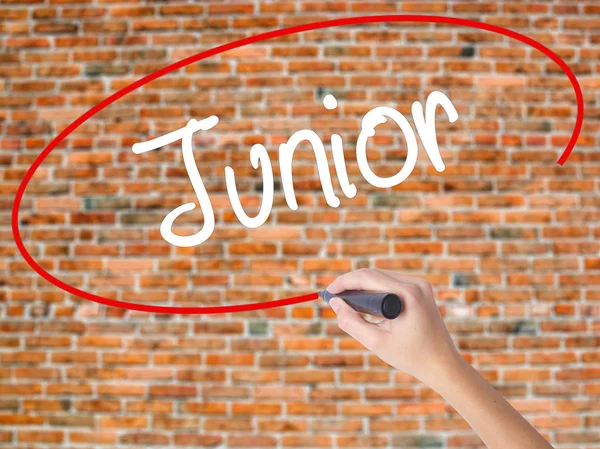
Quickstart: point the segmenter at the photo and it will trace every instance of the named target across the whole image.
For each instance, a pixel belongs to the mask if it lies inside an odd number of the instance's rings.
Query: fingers
[[[373,270],[389,277],[393,279],[404,283],[417,284],[417,285],[422,282],[426,282],[422,279],[417,277],[405,275],[395,271],[382,269],[378,268],[374,268]]]
[[[346,290],[369,290],[386,292],[384,291],[394,291],[393,287],[398,283],[386,275],[374,270],[362,269],[352,272],[346,273],[340,276],[330,284],[327,288],[328,291],[333,294],[339,293]]]
[[[340,298],[336,297],[330,301],[330,305],[336,314],[339,327],[348,334],[369,349],[373,349],[379,339],[383,338],[383,329],[376,324],[370,323],[365,320],[362,315],[353,309]]]
[[[401,297],[405,307],[411,307],[411,303],[420,299],[423,294],[422,290],[416,283],[395,279],[377,270],[363,269],[344,274],[340,276],[327,287],[328,291],[333,294],[341,293],[346,290],[368,290],[395,293]]]
[[[409,276],[393,271],[376,268],[375,270],[393,279],[401,282],[406,283],[414,284],[422,288],[423,288],[429,284],[427,280],[419,277]]]

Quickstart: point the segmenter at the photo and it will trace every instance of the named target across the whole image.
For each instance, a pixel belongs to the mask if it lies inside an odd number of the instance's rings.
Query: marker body
[[[402,302],[399,296],[395,294],[371,291],[357,290],[349,290],[336,294],[332,294],[326,290],[319,292],[319,296],[329,304],[330,300],[334,297],[340,297],[355,310],[360,312],[383,317],[389,319],[395,319],[401,312],[403,308]]]

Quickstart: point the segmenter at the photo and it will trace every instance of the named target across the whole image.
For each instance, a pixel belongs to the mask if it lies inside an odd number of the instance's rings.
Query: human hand
[[[403,302],[403,312],[394,320],[384,320],[377,323],[369,322],[340,298],[333,298],[329,304],[337,315],[339,327],[387,363],[410,374],[431,386],[450,364],[455,364],[460,358],[441,317],[435,301],[433,291],[429,283],[422,279],[384,270],[362,269],[339,276],[327,289],[332,294],[340,293],[346,290],[368,290],[395,293],[400,296]]]
[[[327,289],[332,295],[347,290],[369,290],[394,293],[402,298],[404,309],[395,320],[385,320],[375,323],[365,320],[361,314],[355,311],[339,297],[333,298],[329,304],[337,314],[339,327],[357,340],[387,363],[412,375],[437,391],[463,416],[489,449],[527,448],[532,449],[552,449],[551,445],[489,384],[459,355],[444,324],[435,302],[432,288],[425,280],[388,271],[363,269],[339,276]]]

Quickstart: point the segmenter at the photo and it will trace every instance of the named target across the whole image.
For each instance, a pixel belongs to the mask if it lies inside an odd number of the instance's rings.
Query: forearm
[[[453,362],[440,369],[444,376],[436,376],[427,383],[439,393],[467,421],[489,449],[552,449],[552,447],[512,406],[461,357],[457,357]]]

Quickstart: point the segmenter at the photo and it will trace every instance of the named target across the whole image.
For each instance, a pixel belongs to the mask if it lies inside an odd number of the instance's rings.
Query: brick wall
[[[0,0],[0,193],[1,197],[0,447],[480,447],[466,423],[429,388],[382,363],[340,332],[329,310],[319,302],[235,315],[189,316],[157,315],[104,307],[63,292],[34,274],[16,250],[10,228],[10,211],[17,186],[35,157],[62,129],[109,94],[166,65],[215,46],[272,29],[338,17],[390,13],[429,13],[481,20],[523,32],[547,45],[571,66],[582,85],[587,111],[579,142],[565,166],[556,165],[575,124],[573,88],[557,66],[538,51],[498,35],[462,27],[413,23],[377,24],[312,31],[247,46],[188,66],[124,97],[81,126],[45,159],[24,195],[20,216],[21,233],[28,250],[41,266],[65,282],[98,295],[138,303],[195,306],[264,301],[313,292],[343,272],[364,267],[388,268],[427,278],[433,284],[449,329],[462,353],[558,448],[600,448],[600,320],[599,185],[600,2],[381,2],[353,1],[157,2]],[[461,117],[453,124],[438,110],[437,133],[447,171],[437,174],[423,150],[412,176],[392,189],[378,189],[365,182],[357,168],[354,148],[362,115],[375,106],[390,105],[409,117],[412,101],[424,101],[431,90],[442,90],[453,102]],[[137,156],[131,145],[174,130],[213,113],[221,118],[217,128],[196,135],[194,154],[217,216],[215,234],[196,248],[176,248],[163,241],[158,228],[168,211],[195,198],[177,145]],[[330,134],[342,135],[350,178],[359,194],[348,200],[334,184],[342,205],[336,209],[325,204],[311,147],[299,146],[294,159],[294,184],[300,208],[292,212],[285,203],[278,174],[277,147],[300,128],[311,128],[323,138],[330,156]],[[232,165],[247,214],[257,213],[262,197],[261,171],[250,166],[249,149],[253,143],[265,144],[276,170],[275,206],[267,224],[253,231],[242,227],[233,213],[226,192],[223,168]],[[406,154],[403,133],[389,123],[379,127],[368,148],[375,173],[387,177],[401,169]],[[202,215],[194,210],[177,221],[177,233],[194,233],[202,227]],[[338,109],[326,111],[321,99],[330,92],[338,98]]]

